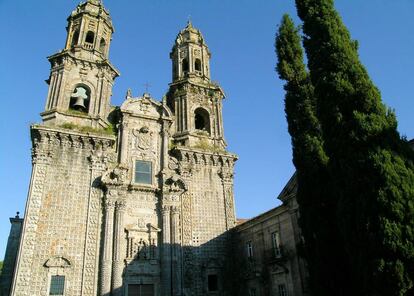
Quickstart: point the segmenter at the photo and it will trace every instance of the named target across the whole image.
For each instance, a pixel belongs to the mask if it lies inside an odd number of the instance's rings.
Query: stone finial
[[[127,99],[132,97],[132,93],[131,88],[128,88],[126,95],[126,99]]]
[[[17,219],[21,218],[19,216],[20,212],[18,211],[17,210],[15,218]]]

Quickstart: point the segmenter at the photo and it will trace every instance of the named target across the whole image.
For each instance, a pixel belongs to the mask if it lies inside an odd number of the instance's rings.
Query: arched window
[[[194,112],[194,117],[195,129],[197,130],[206,131],[209,135],[210,133],[210,119],[208,111],[202,108],[197,108]]]
[[[94,42],[94,32],[90,31],[88,31],[85,39],[85,43],[93,44]]]
[[[182,61],[182,71],[184,72],[188,72],[189,70],[189,64],[187,58],[184,58]]]
[[[194,67],[195,65],[195,71],[200,71],[201,73],[201,60],[197,58],[195,61]]]
[[[72,38],[71,42],[71,46],[77,45],[78,44],[79,34],[79,30],[76,30],[73,35]]]
[[[86,113],[88,113],[89,106],[90,100],[90,89],[85,85],[81,84],[76,86],[72,94],[71,93],[69,108],[70,109]]]
[[[99,46],[101,52],[104,53],[105,53],[106,46],[106,42],[104,38],[101,38],[100,44],[100,48]]]

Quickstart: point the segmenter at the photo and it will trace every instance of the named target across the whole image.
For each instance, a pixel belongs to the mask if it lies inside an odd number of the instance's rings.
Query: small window
[[[93,44],[94,42],[94,33],[92,31],[88,31],[86,36],[85,41],[86,43]]]
[[[256,296],[257,294],[256,293],[256,289],[255,288],[251,288],[249,291],[249,296]]]
[[[250,259],[254,258],[253,257],[253,245],[251,241],[248,241],[246,244],[247,257]]]
[[[184,72],[188,72],[189,70],[189,64],[187,58],[184,58],[182,61],[182,71]]]
[[[195,65],[194,63],[195,69],[196,71],[200,71],[201,73],[201,60],[197,58],[195,61]]]
[[[152,163],[148,161],[145,161],[137,160],[135,164],[135,183],[146,184],[152,184]]]
[[[279,284],[278,287],[278,296],[288,296],[287,291],[285,284]]]
[[[51,277],[49,295],[64,295],[65,276],[64,276],[55,275]]]
[[[218,278],[216,274],[211,274],[209,275],[208,276],[208,291],[211,292],[218,291]]]
[[[281,255],[280,240],[280,236],[279,232],[273,232],[272,235],[272,241],[273,253],[275,257],[280,257]]]

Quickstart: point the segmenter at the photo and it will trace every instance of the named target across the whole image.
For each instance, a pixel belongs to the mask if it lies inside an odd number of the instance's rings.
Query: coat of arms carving
[[[135,137],[135,139],[134,148],[138,150],[140,149],[143,150],[147,150],[150,148],[151,144],[152,132],[151,133],[147,127],[141,127],[143,128],[133,130],[133,132],[132,132]]]

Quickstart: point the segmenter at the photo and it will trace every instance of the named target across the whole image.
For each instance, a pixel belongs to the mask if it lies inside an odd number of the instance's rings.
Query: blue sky
[[[229,150],[238,154],[240,158],[236,166],[235,182],[236,216],[243,218],[252,217],[278,205],[277,196],[294,171],[291,161],[291,147],[283,107],[283,85],[275,73],[274,35],[283,13],[290,13],[297,22],[293,0],[263,0],[259,1],[239,0],[179,0],[149,0],[143,1],[105,0],[105,5],[111,12],[116,31],[111,45],[110,60],[121,72],[113,90],[112,104],[121,105],[128,87],[132,89],[134,95],[142,95],[146,81],[151,84],[150,91],[152,96],[159,99],[167,90],[171,77],[170,51],[178,31],[184,27],[190,15],[194,26],[201,30],[212,53],[211,68],[212,79],[220,83],[227,95],[223,111],[225,134]],[[46,57],[63,48],[66,36],[66,18],[77,5],[78,0],[0,0],[0,57],[2,64],[0,68],[1,128],[0,163],[0,186],[2,190],[0,212],[0,258],[3,257],[9,230],[8,218],[14,215],[17,210],[24,212],[31,170],[31,161],[29,125],[40,121],[39,113],[43,110],[48,87],[44,81],[49,76],[49,65]],[[414,109],[414,58],[413,18],[414,0],[387,1],[383,0],[337,0],[336,6],[353,37],[359,41],[361,59],[375,83],[381,91],[384,102],[397,113],[400,133],[414,139],[414,127],[412,117]]]

